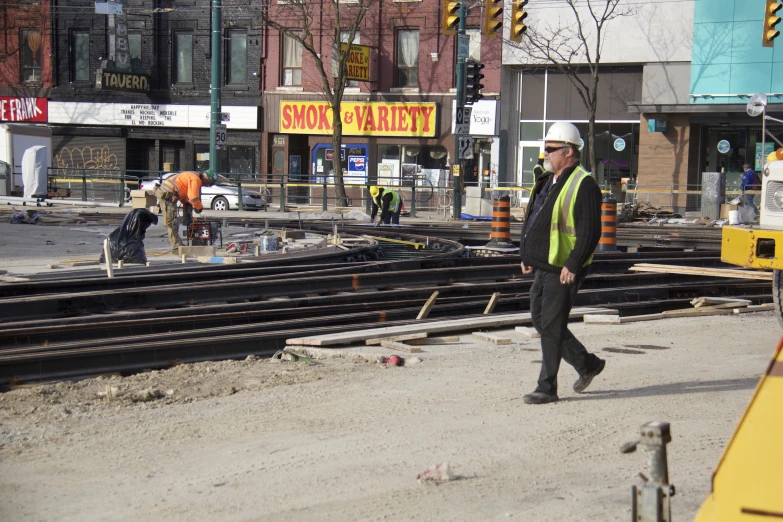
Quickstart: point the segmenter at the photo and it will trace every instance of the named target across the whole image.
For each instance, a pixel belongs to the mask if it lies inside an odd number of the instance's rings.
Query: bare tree
[[[522,51],[533,65],[551,65],[568,78],[576,90],[588,113],[588,159],[591,172],[596,173],[595,134],[595,121],[598,103],[598,92],[601,58],[606,35],[606,25],[616,18],[633,15],[635,11],[626,0],[563,0],[565,16],[560,18],[554,23],[548,23],[544,20],[536,20],[535,27],[528,27],[520,42],[508,41],[509,45]],[[551,7],[547,12],[547,18],[553,14]]]
[[[317,2],[310,0],[288,0],[275,5],[265,5],[262,10],[262,19],[270,27],[300,43],[313,59],[321,84],[321,92],[332,111],[332,136],[334,180],[338,206],[346,206],[347,199],[345,190],[341,155],[342,135],[343,129],[340,109],[348,79],[346,66],[351,50],[350,44],[354,42],[360,27],[368,11],[377,0],[321,0]],[[329,67],[325,65],[319,48],[327,48],[331,49],[332,61]],[[342,42],[350,45],[341,46]]]

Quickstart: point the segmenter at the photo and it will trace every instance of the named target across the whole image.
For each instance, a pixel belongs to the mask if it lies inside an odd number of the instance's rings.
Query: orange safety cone
[[[617,221],[617,201],[610,192],[603,197],[601,208],[601,236],[596,251],[601,252],[612,252],[617,251],[616,239]]]
[[[485,246],[489,248],[514,248],[511,238],[510,225],[510,197],[506,195],[494,200],[493,204],[492,225],[490,236],[490,240]]]

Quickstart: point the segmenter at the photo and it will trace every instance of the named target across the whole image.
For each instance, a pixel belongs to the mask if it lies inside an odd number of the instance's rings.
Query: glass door
[[[521,186],[532,186],[535,180],[533,170],[538,161],[539,154],[543,151],[543,141],[521,141],[519,149],[520,153],[518,157],[520,158],[516,180],[517,184]]]

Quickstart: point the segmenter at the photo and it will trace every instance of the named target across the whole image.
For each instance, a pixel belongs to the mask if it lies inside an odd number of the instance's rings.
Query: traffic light
[[[766,0],[762,46],[767,47],[773,47],[774,43],[773,40],[780,35],[780,32],[774,28],[782,19],[775,14],[783,7],[777,0]]]
[[[444,34],[456,34],[456,29],[460,21],[459,12],[461,5],[460,1],[454,0],[442,0],[443,4],[443,28]]]
[[[509,39],[513,41],[520,42],[524,33],[528,29],[524,22],[525,18],[529,15],[524,9],[529,0],[519,0],[512,3],[511,24]]]
[[[486,0],[485,13],[485,20],[484,35],[489,38],[495,38],[498,32],[502,32],[502,21],[503,15],[502,0]]]
[[[485,86],[480,83],[484,75],[480,72],[485,66],[481,63],[469,59],[466,63],[466,78],[465,91],[466,99],[465,103],[468,105],[478,102],[483,96],[481,89]]]

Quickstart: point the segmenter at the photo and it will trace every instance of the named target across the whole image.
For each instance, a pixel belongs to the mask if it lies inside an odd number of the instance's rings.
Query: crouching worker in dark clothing
[[[533,325],[541,336],[542,365],[536,390],[522,398],[527,404],[542,404],[557,401],[557,376],[561,359],[573,366],[580,376],[573,386],[574,392],[582,392],[604,368],[605,361],[588,352],[568,329],[569,315],[580,285],[584,279],[601,234],[601,191],[593,177],[579,165],[580,135],[575,126],[569,123],[562,122],[553,124],[546,136],[544,169],[547,173],[537,180],[527,208],[520,246],[522,274],[534,273],[534,281],[530,291],[530,307]]]
[[[400,214],[403,208],[403,202],[401,196],[395,191],[377,186],[370,186],[370,193],[372,200],[372,208],[371,221],[375,222],[375,218],[380,208],[380,214],[378,222],[374,224],[378,226],[385,224],[399,224]]]

